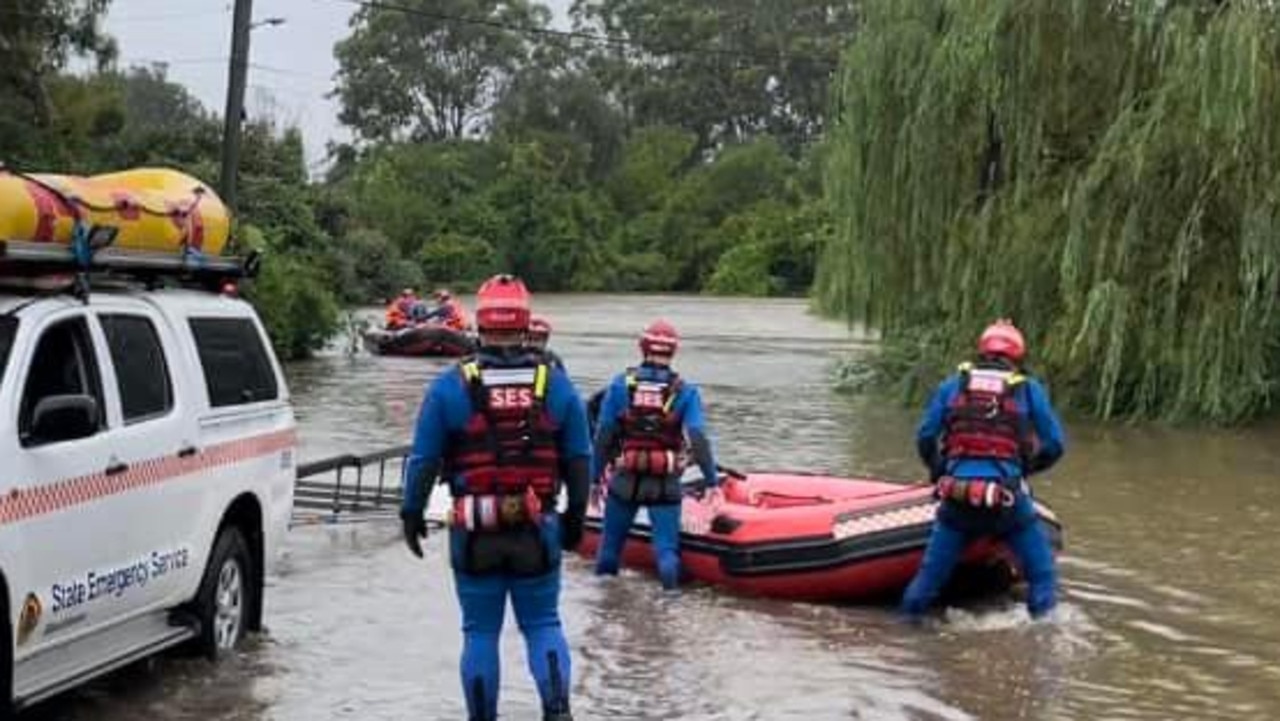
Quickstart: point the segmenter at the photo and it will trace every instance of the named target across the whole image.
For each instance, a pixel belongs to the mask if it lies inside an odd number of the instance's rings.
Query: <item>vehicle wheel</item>
[[[6,619],[0,625],[4,632],[4,639],[3,644],[0,648],[0,721],[10,721],[16,718],[13,701],[13,637],[10,624]]]
[[[215,542],[194,606],[194,610],[199,622],[200,635],[196,638],[195,649],[211,660],[215,660],[233,651],[243,638],[248,624],[249,614],[262,590],[255,585],[251,554],[241,532],[236,527],[227,527],[221,531]]]

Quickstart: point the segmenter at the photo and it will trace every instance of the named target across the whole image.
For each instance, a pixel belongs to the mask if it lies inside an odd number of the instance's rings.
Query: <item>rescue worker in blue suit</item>
[[[615,377],[606,390],[597,421],[592,478],[600,478],[612,461],[605,509],[603,535],[595,569],[598,575],[614,575],[619,571],[620,556],[630,528],[640,507],[647,508],[652,530],[652,544],[659,576],[665,589],[676,589],[680,581],[679,541],[683,495],[681,480],[685,464],[686,447],[701,470],[707,488],[718,488],[717,466],[707,434],[699,391],[694,384],[680,377],[670,366],[679,343],[678,333],[669,323],[659,320],[647,327],[638,342],[644,359],[641,365]]]
[[[1002,319],[986,329],[979,338],[977,362],[963,364],[958,372],[944,381],[929,402],[917,433],[918,453],[930,472],[940,504],[921,567],[903,596],[903,611],[911,620],[918,620],[942,590],[970,541],[992,535],[1003,540],[1017,557],[1029,587],[1027,606],[1032,617],[1042,617],[1054,608],[1056,601],[1056,570],[1051,543],[1036,513],[1025,477],[1052,467],[1064,454],[1064,433],[1044,386],[1019,370],[1027,349],[1022,333],[1011,323]]]
[[[589,491],[591,451],[584,406],[569,377],[524,348],[530,315],[530,297],[522,282],[505,274],[489,280],[477,292],[477,321],[481,345],[479,352],[436,379],[426,392],[406,470],[402,518],[406,543],[415,556],[422,557],[420,539],[427,537],[424,515],[433,481],[438,475],[453,496],[448,526],[450,557],[463,619],[462,684],[471,721],[492,721],[497,718],[500,662],[499,641],[508,596],[526,643],[529,667],[536,682],[546,721],[570,721],[571,660],[559,616],[561,550],[572,550],[580,544]],[[567,511],[556,514],[556,502],[562,479],[567,492]]]
[[[530,348],[542,353],[547,362],[563,370],[565,367],[562,359],[557,353],[548,347],[552,328],[551,324],[546,318],[535,315],[531,319],[528,341]]]
[[[427,308],[424,303],[419,321],[424,322],[430,322],[434,321],[454,330],[461,331],[466,331],[470,329],[470,322],[462,305],[448,289],[438,289],[432,293],[436,304],[435,308]]]

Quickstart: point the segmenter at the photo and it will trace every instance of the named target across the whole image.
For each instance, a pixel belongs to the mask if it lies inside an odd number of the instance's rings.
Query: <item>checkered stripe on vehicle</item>
[[[0,497],[0,525],[18,522],[133,490],[176,480],[195,473],[247,461],[284,450],[296,445],[296,432],[290,430],[210,446],[202,452],[183,458],[172,456],[135,462],[125,471],[111,476],[105,472],[57,481],[45,485],[15,490]]]
[[[832,533],[835,538],[840,539],[933,523],[938,503],[931,501],[927,502],[878,512],[872,512],[837,520],[833,525]]]

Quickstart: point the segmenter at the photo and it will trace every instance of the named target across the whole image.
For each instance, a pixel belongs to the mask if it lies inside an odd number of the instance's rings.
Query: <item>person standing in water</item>
[[[529,347],[542,354],[548,363],[563,370],[565,368],[562,358],[554,351],[548,347],[552,327],[550,323],[545,317],[534,315],[531,319],[529,331]]]
[[[570,378],[525,347],[530,318],[530,296],[521,280],[502,274],[487,281],[478,291],[476,318],[481,347],[478,353],[437,378],[426,391],[405,473],[402,517],[405,542],[415,556],[422,558],[420,540],[427,536],[424,515],[433,478],[448,484],[453,501],[449,521],[449,550],[463,620],[464,646],[461,661],[461,677],[470,721],[492,721],[497,718],[500,665],[499,643],[507,599],[511,599],[547,721],[571,721],[569,702],[572,665],[559,614],[562,550],[572,550],[580,544],[589,490],[591,451],[584,406]],[[567,511],[555,513],[562,472],[566,475]]]
[[[615,377],[605,392],[597,421],[592,478],[599,478],[611,460],[602,540],[595,570],[600,576],[618,573],[621,551],[639,508],[647,508],[659,575],[665,589],[677,588],[680,581],[679,539],[683,496],[681,481],[687,444],[708,488],[717,488],[719,481],[698,388],[670,367],[679,344],[678,332],[669,323],[659,320],[646,327],[639,341],[643,363]]]
[[[969,542],[990,535],[1004,540],[1016,555],[1029,585],[1028,609],[1032,617],[1044,617],[1056,604],[1056,570],[1051,544],[1038,519],[1025,477],[1052,467],[1063,455],[1065,443],[1062,427],[1043,384],[1021,371],[1027,348],[1022,333],[1010,322],[1000,319],[979,336],[977,361],[965,363],[940,385],[927,406],[917,434],[918,453],[930,472],[941,501],[920,569],[903,596],[902,610],[911,621],[920,619],[941,591]]]

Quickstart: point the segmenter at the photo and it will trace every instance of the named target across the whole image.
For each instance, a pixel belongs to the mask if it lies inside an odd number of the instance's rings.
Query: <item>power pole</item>
[[[219,192],[222,200],[233,213],[236,209],[237,201],[236,192],[241,140],[242,119],[247,75],[252,12],[252,0],[236,0],[233,15],[232,41],[224,124],[223,150]]]

